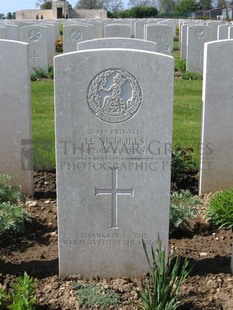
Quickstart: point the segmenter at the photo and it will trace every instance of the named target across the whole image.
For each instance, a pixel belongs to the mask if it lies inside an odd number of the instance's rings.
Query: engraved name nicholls
[[[108,69],[102,71],[93,78],[90,83],[87,90],[87,101],[90,108],[93,114],[99,119],[105,122],[110,123],[118,123],[126,121],[132,118],[138,111],[142,102],[142,91],[139,83],[134,76],[125,70],[121,69]]]

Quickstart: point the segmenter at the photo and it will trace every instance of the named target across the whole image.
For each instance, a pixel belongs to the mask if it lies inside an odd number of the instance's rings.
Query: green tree
[[[216,6],[218,8],[226,8],[228,3],[226,0],[218,0]]]
[[[124,5],[122,0],[103,0],[102,3],[102,7],[108,11],[113,12],[122,11],[124,9]]]
[[[158,15],[158,11],[157,8],[149,6],[145,7],[134,7],[130,10],[131,12],[131,18],[145,18],[156,17]]]
[[[197,4],[197,9],[200,10],[208,10],[213,8],[212,4],[212,0],[200,0]]]
[[[52,9],[52,0],[38,0],[36,4],[36,6],[40,7],[41,10],[48,9]]]
[[[103,8],[103,2],[99,0],[79,0],[76,5],[75,7],[78,9],[99,9]]]
[[[195,1],[196,0],[180,0],[176,5],[174,11],[176,13],[179,15],[185,16],[189,16],[191,12],[192,12],[196,11],[197,5]]]
[[[11,12],[8,12],[6,18],[9,19],[13,19],[13,16]]]
[[[159,8],[162,14],[163,13],[165,15],[171,15],[174,11],[175,5],[175,1],[173,0],[159,0]]]
[[[156,1],[154,0],[130,0],[128,4],[129,7],[136,7],[134,6],[139,7],[154,6],[156,6]]]
[[[3,19],[5,16],[3,13],[0,13],[0,19]]]

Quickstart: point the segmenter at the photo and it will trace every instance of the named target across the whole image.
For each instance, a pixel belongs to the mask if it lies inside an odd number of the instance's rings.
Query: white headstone
[[[48,42],[47,27],[38,25],[31,25],[27,26],[23,26],[21,30],[22,32],[22,41],[29,43],[30,51],[30,61],[31,73],[32,73],[37,69],[41,69],[45,71],[46,73],[48,70]]]
[[[57,166],[57,188],[59,216],[59,266],[61,275],[78,274],[88,277],[96,275],[103,277],[134,276],[142,275],[148,268],[142,246],[142,237],[147,244],[156,246],[158,234],[167,248],[168,243],[170,180],[170,148],[172,129],[173,73],[173,58],[156,53],[129,49],[98,49],[94,50],[80,51],[55,57],[56,152]]]
[[[194,25],[189,23],[190,24],[185,23],[187,24],[182,24],[180,28],[180,57],[182,59],[186,59],[187,40],[187,29],[189,26]]]
[[[19,37],[19,29],[17,25],[9,24],[7,24],[5,25],[6,29],[6,38],[9,40],[15,40],[17,41]]]
[[[89,25],[90,26],[78,24],[73,24],[71,25],[64,25],[63,30],[63,52],[66,53],[74,51],[78,50],[77,49],[77,43],[82,41],[94,39],[94,30],[93,26]]]
[[[0,26],[0,39],[6,39],[7,35],[6,28],[5,26]]]
[[[165,19],[167,20],[163,20],[159,22],[160,24],[170,26],[172,28],[173,32],[173,37],[177,36],[176,35],[176,29],[177,23],[175,19]]]
[[[56,51],[55,44],[56,38],[56,34],[55,25],[54,25],[47,23],[43,23],[42,25],[46,27],[47,27],[47,31],[48,45],[48,65],[53,66],[53,58],[55,57]]]
[[[32,151],[31,115],[30,86],[29,63],[29,48],[28,44],[20,42],[5,40],[0,40],[0,126],[0,174],[6,174],[12,177],[13,184],[21,185],[24,192],[28,195],[32,195],[33,191],[33,174]]]
[[[85,41],[81,42],[77,44],[77,49],[80,50],[90,49],[103,48],[120,48],[137,49],[150,51],[155,52],[157,52],[157,43],[144,40],[135,39],[129,38],[102,38],[104,39],[100,39]]]
[[[137,20],[134,24],[134,37],[138,39],[145,39],[144,34],[144,25],[149,24],[149,22],[145,20],[140,21],[142,20],[138,21]]]
[[[202,139],[201,143],[203,150],[201,155],[200,178],[199,190],[200,194],[221,190],[233,186],[233,142],[232,138],[233,128],[233,120],[232,122],[233,108],[232,100],[233,96],[233,74],[232,70],[233,62],[232,52],[233,48],[233,40],[222,40],[205,44],[204,58],[205,56],[203,83],[203,109],[202,132]]]
[[[233,39],[233,26],[232,26],[228,28],[228,39]]]
[[[106,25],[104,28],[104,36],[105,38],[112,37],[123,37],[130,38],[131,32],[130,25],[126,24],[119,24],[113,23],[115,24]]]
[[[170,55],[173,50],[173,31],[171,27],[165,25],[151,24],[146,24],[145,27],[145,40],[152,41],[157,43],[157,46],[158,52]]]
[[[206,26],[189,26],[187,30],[187,43],[186,60],[187,58],[186,66],[186,70],[189,71],[194,72],[203,73],[203,59],[204,43],[212,40],[213,30],[214,28]]]
[[[232,24],[227,24],[229,25],[220,25],[218,26],[217,35],[217,40],[223,40],[228,39],[228,30],[231,25],[232,27]]]

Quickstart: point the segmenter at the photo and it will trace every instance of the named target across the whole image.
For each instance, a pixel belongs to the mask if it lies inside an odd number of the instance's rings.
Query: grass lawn
[[[201,99],[202,91],[202,81],[198,80],[189,80],[175,79],[174,88],[174,102],[173,125],[173,145],[179,144],[184,147],[192,147],[194,150],[194,158],[196,163],[198,163],[199,157],[199,148],[201,136],[201,125],[202,103]]]
[[[34,166],[35,170],[55,169],[55,150],[54,115],[53,83],[50,79],[41,81],[32,82],[32,115],[34,150]],[[196,163],[198,164],[199,156],[199,149],[201,130],[201,103],[202,81],[198,80],[184,80],[175,78],[174,87],[174,106],[173,129],[173,145],[179,144],[184,147],[194,147],[194,158]]]
[[[39,81],[31,82],[32,92],[32,123],[34,159],[34,170],[50,170],[55,168],[55,141],[54,118],[54,110],[53,87],[53,81],[49,80]]]

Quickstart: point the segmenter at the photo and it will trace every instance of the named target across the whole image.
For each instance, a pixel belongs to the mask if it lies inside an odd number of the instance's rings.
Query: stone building
[[[52,9],[46,10],[34,9],[36,10],[26,10],[16,11],[16,20],[35,19],[39,18],[48,19],[70,18],[86,18],[103,19],[107,18],[107,11],[103,9],[99,9],[95,10],[96,9],[86,10],[77,10],[70,8],[68,2],[65,0],[52,0]]]

